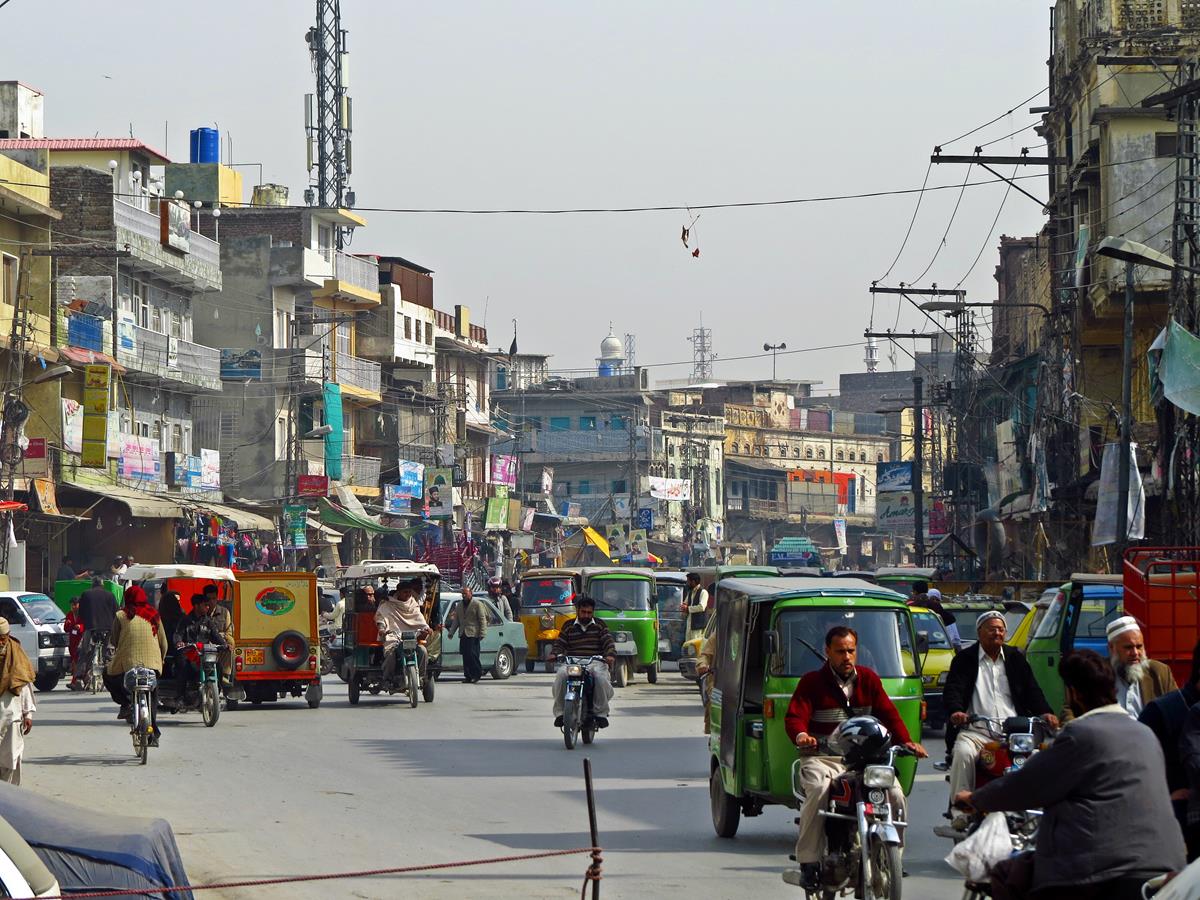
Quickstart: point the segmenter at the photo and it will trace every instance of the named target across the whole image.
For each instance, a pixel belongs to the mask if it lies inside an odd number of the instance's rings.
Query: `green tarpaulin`
[[[1160,362],[1158,366],[1158,376],[1161,380],[1165,398],[1178,407],[1194,415],[1200,415],[1200,339],[1172,319],[1168,324]]]
[[[375,534],[400,534],[408,538],[422,530],[423,526],[419,525],[402,528],[395,528],[382,525],[373,519],[356,513],[334,504],[326,498],[320,498],[318,512],[320,520],[327,525],[345,528],[360,528]]]

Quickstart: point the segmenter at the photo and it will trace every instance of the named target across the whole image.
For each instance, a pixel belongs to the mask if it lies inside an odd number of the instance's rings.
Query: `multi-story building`
[[[464,510],[477,513],[483,510],[487,498],[494,495],[489,469],[492,442],[499,431],[492,425],[491,386],[494,378],[486,328],[471,323],[469,307],[455,304],[453,313],[434,309],[434,333],[436,390],[445,412],[435,438],[440,446],[453,445],[454,461],[463,475],[456,494]],[[449,462],[443,449],[441,464]]]
[[[359,330],[364,316],[381,306],[376,259],[348,254],[336,248],[336,230],[363,227],[366,221],[350,210],[278,205],[287,200],[278,190],[258,191],[259,206],[222,209],[218,218],[207,212],[202,219],[203,230],[220,235],[225,245],[221,264],[229,274],[225,289],[204,301],[203,329],[220,347],[225,394],[206,405],[203,425],[207,439],[219,441],[240,495],[254,500],[295,496],[296,486],[285,484],[290,452],[296,475],[327,475],[331,481],[366,499],[380,496],[381,457],[363,452],[372,442],[359,439],[363,422],[380,415],[382,396],[380,364],[358,353]],[[306,436],[327,424],[333,431],[323,436]]]

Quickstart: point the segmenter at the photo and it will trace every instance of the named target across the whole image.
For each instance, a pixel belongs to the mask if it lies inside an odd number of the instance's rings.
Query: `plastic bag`
[[[987,815],[977,830],[955,846],[944,860],[961,874],[969,881],[984,882],[989,881],[991,868],[1000,861],[1009,857],[1014,850],[1005,815],[999,811]]]

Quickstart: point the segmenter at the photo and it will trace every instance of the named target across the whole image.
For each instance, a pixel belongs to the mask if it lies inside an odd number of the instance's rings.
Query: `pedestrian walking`
[[[79,679],[78,662],[80,644],[84,633],[84,625],[79,612],[80,604],[80,597],[73,597],[70,604],[70,611],[65,618],[63,623],[64,631],[68,637],[68,647],[70,663],[71,678],[67,689],[74,691],[82,690],[83,686]]]
[[[487,614],[483,603],[473,601],[473,590],[465,585],[462,589],[458,624],[460,631],[460,652],[463,660],[464,682],[469,683],[479,682],[483,675],[480,654],[481,640],[485,636],[487,627]]]
[[[16,785],[20,785],[24,738],[32,730],[35,707],[32,686],[35,674],[31,661],[17,639],[11,636],[10,622],[0,617],[0,780]]]

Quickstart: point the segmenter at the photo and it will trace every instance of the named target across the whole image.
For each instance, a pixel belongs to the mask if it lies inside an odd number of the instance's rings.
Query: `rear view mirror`
[[[925,631],[918,631],[917,636],[917,652],[923,654],[927,654],[930,647],[929,633]]]
[[[766,653],[770,656],[777,656],[779,652],[780,640],[778,632],[774,630],[767,630],[764,634]]]

